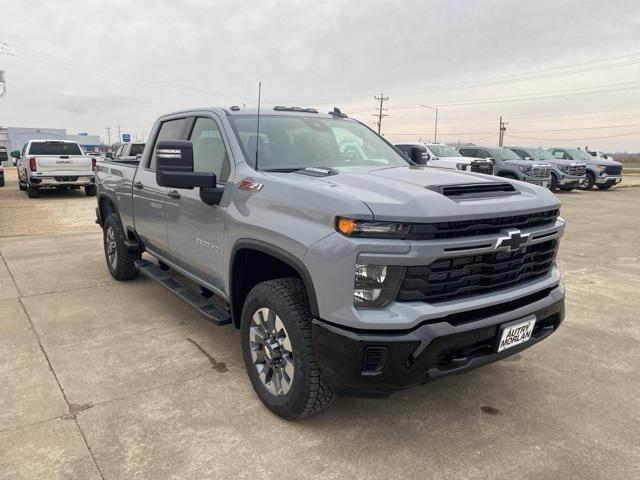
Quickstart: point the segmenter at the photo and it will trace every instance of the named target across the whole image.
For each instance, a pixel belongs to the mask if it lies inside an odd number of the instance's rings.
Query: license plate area
[[[535,316],[530,316],[504,324],[500,327],[497,346],[496,349],[498,353],[521,344],[525,343],[530,340],[535,326],[536,318]]]

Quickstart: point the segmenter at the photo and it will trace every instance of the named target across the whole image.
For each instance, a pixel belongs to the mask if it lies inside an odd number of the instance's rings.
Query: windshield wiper
[[[301,170],[303,170],[308,167],[290,167],[286,168],[276,168],[262,169],[262,171],[269,172],[274,172],[289,173]]]

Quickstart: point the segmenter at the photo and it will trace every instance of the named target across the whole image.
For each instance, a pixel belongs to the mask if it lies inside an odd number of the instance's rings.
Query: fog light
[[[381,265],[355,264],[354,299],[354,305],[357,307],[371,307],[378,308],[386,306],[394,300],[405,270],[404,267]]]
[[[383,346],[370,346],[365,348],[362,369],[362,374],[373,374],[381,372],[385,367],[387,359],[387,348]]]

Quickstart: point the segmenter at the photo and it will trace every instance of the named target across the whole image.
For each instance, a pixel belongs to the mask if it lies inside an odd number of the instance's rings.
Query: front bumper
[[[368,331],[348,329],[316,319],[312,322],[312,336],[315,353],[325,379],[337,394],[352,396],[383,397],[396,391],[423,384],[444,376],[466,372],[517,353],[544,339],[556,330],[564,318],[564,289],[560,284],[543,292],[503,305],[502,311],[496,306],[467,312],[463,317],[459,315],[430,320],[408,331]],[[497,347],[501,325],[534,315],[536,319],[533,334],[528,342],[497,353]]]
[[[578,177],[566,175],[563,175],[561,179],[558,181],[558,185],[562,186],[571,187],[578,187],[584,183],[586,176]]]
[[[95,183],[95,177],[86,175],[82,176],[72,175],[57,175],[55,176],[46,176],[30,177],[29,182],[32,186],[40,188],[53,187],[78,186],[83,186],[90,185]]]
[[[541,178],[524,175],[523,180],[524,181],[528,183],[544,187],[548,187],[551,183],[551,177]]]
[[[614,185],[622,182],[622,176],[601,176],[597,178],[596,177],[595,183],[598,185]]]

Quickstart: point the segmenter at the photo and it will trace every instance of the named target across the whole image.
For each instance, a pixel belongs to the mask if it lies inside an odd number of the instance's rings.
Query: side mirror
[[[495,164],[495,159],[492,157],[485,157],[485,161],[486,160]]]
[[[16,159],[20,158],[20,151],[16,150],[12,151],[11,151],[10,155],[12,158],[16,158]]]
[[[530,156],[527,156],[523,159],[530,161],[531,161],[535,160]]]
[[[111,152],[106,152],[105,155],[105,157],[109,159],[113,159],[113,153]]]
[[[215,173],[194,172],[193,147],[191,141],[173,140],[159,141],[156,145],[155,153],[157,158],[156,167],[156,180],[159,186],[174,188],[192,189],[196,187],[200,187],[200,197],[202,201],[210,205],[217,204],[221,201],[224,188],[217,188],[217,178]]]
[[[416,164],[421,165],[426,165],[428,160],[423,157],[423,155],[424,151],[418,146],[412,146],[410,149],[409,155],[411,160]]]

